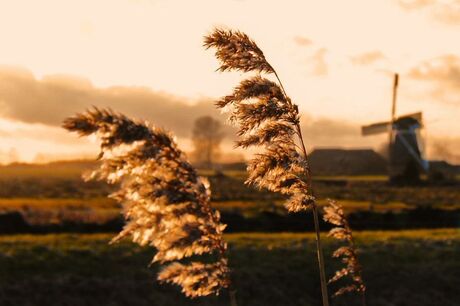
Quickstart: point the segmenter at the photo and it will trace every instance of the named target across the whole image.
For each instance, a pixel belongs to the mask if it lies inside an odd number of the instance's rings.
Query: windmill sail
[[[377,134],[388,133],[390,124],[390,122],[379,122],[381,123],[377,123],[365,126],[362,127],[362,135],[364,136],[373,135]]]
[[[380,134],[389,132],[390,124],[392,123],[388,122],[378,122],[380,123],[369,124],[371,125],[362,126],[362,135],[364,136]],[[422,118],[422,114],[421,112],[417,112],[417,113],[408,114],[403,116],[401,116],[395,119],[395,122],[404,122],[410,119],[417,121],[421,127]],[[395,129],[395,126],[393,126],[393,129]]]

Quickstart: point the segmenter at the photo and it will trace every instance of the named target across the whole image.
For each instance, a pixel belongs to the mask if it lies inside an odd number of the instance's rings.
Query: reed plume
[[[286,93],[275,69],[269,64],[260,48],[245,34],[238,31],[215,29],[212,33],[204,38],[205,49],[212,48],[216,49],[215,54],[220,63],[219,71],[229,71],[233,70],[247,72],[255,71],[257,75],[243,81],[234,89],[233,93],[222,98],[216,103],[217,107],[230,112],[230,121],[238,127],[238,139],[236,146],[246,148],[252,146],[261,148],[261,153],[255,155],[248,165],[249,176],[246,183],[277,192],[289,197],[285,205],[288,211],[295,212],[312,209],[315,226],[318,258],[323,302],[323,306],[328,306],[327,288],[322,251],[317,207],[312,189],[311,176],[307,153],[302,136],[298,106],[294,104]],[[261,73],[274,75],[278,83],[261,76]]]
[[[181,286],[184,294],[191,298],[216,294],[223,288],[228,288],[230,284],[226,254],[227,246],[222,237],[225,225],[220,222],[220,214],[210,206],[210,190],[207,180],[198,176],[196,171],[190,164],[169,133],[148,123],[132,120],[122,114],[107,110],[95,108],[66,119],[63,124],[64,128],[84,136],[95,134],[101,141],[101,166],[86,178],[104,180],[110,183],[120,183],[120,188],[110,196],[123,204],[123,212],[127,222],[124,228],[110,243],[117,242],[123,238],[130,237],[132,241],[142,246],[153,246],[157,251],[152,261],[167,265],[159,273],[158,278],[160,282],[172,283]],[[196,260],[196,255],[212,254],[213,262],[204,263]]]
[[[342,261],[346,266],[340,270],[336,271],[334,276],[329,280],[329,284],[335,282],[347,276],[351,277],[352,283],[337,290],[333,296],[338,296],[348,292],[354,292],[361,293],[363,306],[367,305],[365,296],[366,288],[362,276],[362,267],[358,259],[357,252],[352,233],[352,231],[345,216],[342,206],[333,201],[329,200],[329,204],[324,209],[323,219],[328,222],[336,226],[329,231],[329,236],[341,241],[345,241],[348,245],[339,247],[333,254],[333,257],[342,259]]]
[[[218,69],[219,71],[238,70],[246,72],[253,71],[273,73],[275,71],[266,60],[264,54],[254,41],[253,41],[244,33],[238,31],[215,29],[210,35],[205,37],[205,41],[204,43],[207,48],[212,47],[216,48],[216,57],[222,62]]]

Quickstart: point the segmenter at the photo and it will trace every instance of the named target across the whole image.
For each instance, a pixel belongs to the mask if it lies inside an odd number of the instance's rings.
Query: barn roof
[[[311,165],[312,171],[314,175],[369,175],[386,174],[387,168],[387,164],[384,158],[373,150],[371,149],[351,149],[329,148],[320,148],[312,151],[309,156],[309,160]]]

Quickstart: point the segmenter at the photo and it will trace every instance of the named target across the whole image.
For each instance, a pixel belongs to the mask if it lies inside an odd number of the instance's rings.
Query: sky
[[[41,161],[96,156],[97,146],[93,139],[78,138],[59,127],[63,119],[90,106],[108,107],[172,130],[185,150],[191,150],[190,138],[193,121],[200,116],[210,114],[223,121],[225,117],[214,109],[213,101],[229,93],[244,77],[244,73],[217,73],[218,64],[212,51],[202,48],[203,37],[217,27],[242,30],[254,39],[278,72],[289,95],[299,105],[308,148],[323,147],[381,147],[386,138],[378,136],[363,138],[359,126],[390,119],[393,73],[400,73],[397,114],[423,111],[425,123],[424,133],[430,158],[445,158],[460,163],[460,65],[460,0],[373,0],[323,1],[211,0],[204,1],[154,0],[40,0],[0,0],[0,162],[23,161]],[[234,130],[227,127],[228,140],[225,145],[229,147]]]

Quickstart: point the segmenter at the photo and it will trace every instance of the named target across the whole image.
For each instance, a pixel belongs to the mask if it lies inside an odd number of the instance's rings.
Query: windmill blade
[[[362,126],[361,130],[363,136],[373,135],[377,134],[388,133],[388,132],[390,128],[390,122],[379,122],[381,123],[377,123],[365,126]]]
[[[391,123],[389,122],[378,122],[380,123],[369,124],[371,125],[362,126],[362,135],[365,136],[386,133],[390,130]],[[422,126],[422,113],[420,112],[416,112],[418,113],[414,113],[403,115],[395,119],[395,123],[402,120],[411,118],[417,120]]]

